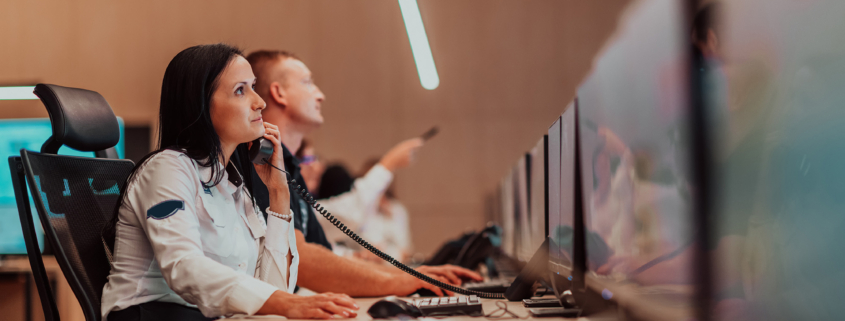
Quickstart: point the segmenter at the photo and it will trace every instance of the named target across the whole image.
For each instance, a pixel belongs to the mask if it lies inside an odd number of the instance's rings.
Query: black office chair
[[[118,123],[109,105],[101,95],[93,91],[52,85],[40,84],[35,87],[35,93],[48,109],[54,133],[43,145],[40,153],[21,149],[21,157],[10,157],[9,161],[15,193],[28,255],[46,320],[60,320],[58,310],[43,263],[37,241],[27,190],[31,192],[48,243],[51,247],[64,275],[80,304],[87,321],[101,320],[101,295],[110,270],[110,247],[101,235],[104,226],[112,219],[121,190],[134,165],[132,161],[116,159],[113,147],[119,140]],[[98,158],[60,156],[55,154],[63,144],[77,150],[95,152]]]

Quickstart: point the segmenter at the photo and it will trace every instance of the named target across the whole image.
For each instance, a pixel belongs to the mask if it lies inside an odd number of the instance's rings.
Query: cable
[[[512,311],[508,310],[507,303],[506,301],[498,301],[494,303],[499,308],[483,316],[488,319],[528,319],[531,315],[520,316]],[[499,315],[493,315],[501,311],[502,313]],[[508,318],[504,317],[507,315],[511,317]]]
[[[474,295],[481,298],[494,299],[505,299],[504,294],[483,292],[461,288],[442,282],[420,272],[404,264],[370,244],[345,225],[320,205],[317,202],[311,194],[291,177],[290,173],[271,164],[266,157],[264,163],[286,174],[289,179],[288,183],[303,199],[307,203],[331,223],[349,237],[363,247],[382,259],[403,271],[423,281],[448,291],[465,295]]]

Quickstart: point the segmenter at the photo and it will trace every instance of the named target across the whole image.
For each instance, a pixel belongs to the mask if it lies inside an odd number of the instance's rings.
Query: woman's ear
[[[285,90],[282,85],[278,82],[272,82],[270,85],[270,100],[283,107],[287,106],[287,96]]]

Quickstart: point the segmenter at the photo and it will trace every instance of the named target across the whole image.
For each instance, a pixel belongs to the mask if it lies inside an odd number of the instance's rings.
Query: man
[[[382,266],[358,260],[343,258],[334,254],[322,228],[315,213],[295,190],[291,188],[291,208],[295,216],[297,246],[300,250],[300,260],[298,284],[316,292],[339,292],[354,296],[408,295],[422,288],[428,289],[439,295],[444,294],[439,288],[417,279],[391,266]],[[263,119],[279,127],[284,150],[285,167],[300,186],[307,188],[300,174],[298,161],[291,153],[299,149],[305,135],[319,127],[324,122],[320,109],[325,96],[314,83],[310,71],[304,63],[290,53],[279,51],[257,51],[247,57],[257,78],[256,91],[268,104],[262,115]],[[446,283],[461,285],[461,278],[481,280],[479,275],[471,271],[453,266],[442,266],[434,267],[422,266],[418,270]],[[261,208],[265,208],[269,205],[267,189],[259,179],[253,179],[255,186],[255,198]],[[386,161],[383,166],[395,170],[395,164]]]

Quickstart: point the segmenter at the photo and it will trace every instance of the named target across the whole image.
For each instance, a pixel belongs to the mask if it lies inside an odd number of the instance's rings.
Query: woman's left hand
[[[266,163],[261,165],[255,164],[255,168],[258,175],[271,192],[282,192],[289,195],[289,191],[287,185],[288,179],[285,173],[277,169],[286,170],[284,166],[283,155],[283,149],[281,145],[280,131],[277,126],[270,123],[264,122],[265,132],[263,137],[273,143],[273,153],[268,162],[277,168],[274,168]]]

